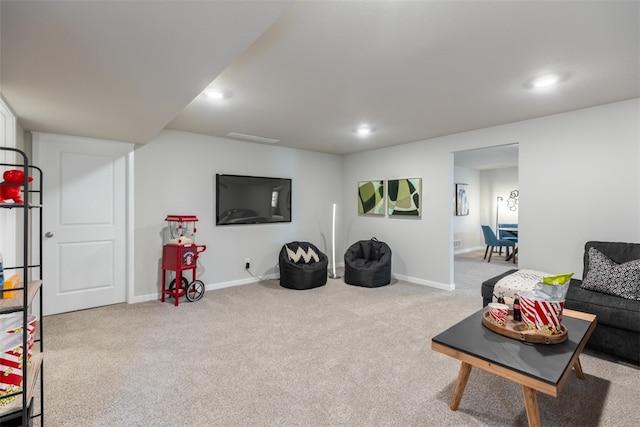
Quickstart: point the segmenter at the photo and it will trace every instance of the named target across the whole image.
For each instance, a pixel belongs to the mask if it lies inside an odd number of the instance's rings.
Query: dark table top
[[[482,315],[486,308],[480,310],[431,339],[433,342],[443,345],[515,371],[553,385],[557,385],[566,370],[571,368],[569,364],[590,326],[591,322],[564,315],[562,322],[568,330],[568,340],[558,344],[535,344],[527,343],[501,335],[490,330],[482,324]]]

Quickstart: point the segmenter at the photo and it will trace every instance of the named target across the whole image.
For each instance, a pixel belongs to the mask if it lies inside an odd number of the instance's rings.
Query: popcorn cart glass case
[[[168,223],[170,235],[169,242],[163,246],[162,265],[162,282],[161,301],[165,302],[165,296],[174,297],[174,305],[178,306],[180,297],[184,296],[191,302],[201,299],[205,291],[204,283],[196,278],[197,261],[200,253],[206,250],[206,245],[196,245],[194,241],[196,229],[195,224],[198,220],[195,215],[168,215],[165,219]],[[175,271],[175,277],[167,287],[166,283],[167,271]],[[192,280],[190,283],[182,272],[188,270],[192,271]]]

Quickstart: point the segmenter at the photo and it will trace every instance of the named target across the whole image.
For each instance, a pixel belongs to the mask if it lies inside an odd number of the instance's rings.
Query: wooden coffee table
[[[486,308],[477,312],[443,332],[432,338],[432,349],[462,361],[450,406],[451,410],[457,410],[473,365],[522,385],[529,427],[540,426],[540,418],[536,392],[539,391],[557,398],[572,369],[578,378],[585,379],[579,359],[580,354],[596,326],[596,315],[565,309],[563,313],[563,323],[568,329],[568,340],[558,344],[529,344],[497,334],[482,325],[482,315]]]

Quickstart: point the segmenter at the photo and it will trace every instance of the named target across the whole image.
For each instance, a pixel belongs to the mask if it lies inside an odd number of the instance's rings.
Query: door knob
[[[54,234],[51,232],[46,232],[45,235],[45,237],[49,238],[53,237]]]

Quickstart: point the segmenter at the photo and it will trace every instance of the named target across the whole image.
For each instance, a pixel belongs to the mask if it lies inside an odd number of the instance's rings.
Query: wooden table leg
[[[471,371],[472,365],[462,362],[460,368],[453,396],[450,405],[450,409],[454,411],[458,409],[465,388]]]
[[[577,358],[575,363],[573,367],[574,372],[577,378],[581,379],[585,379],[584,373],[582,369],[580,360],[581,359]]]
[[[540,427],[541,425],[538,406],[536,390],[523,385],[523,391],[528,422],[529,427]]]

